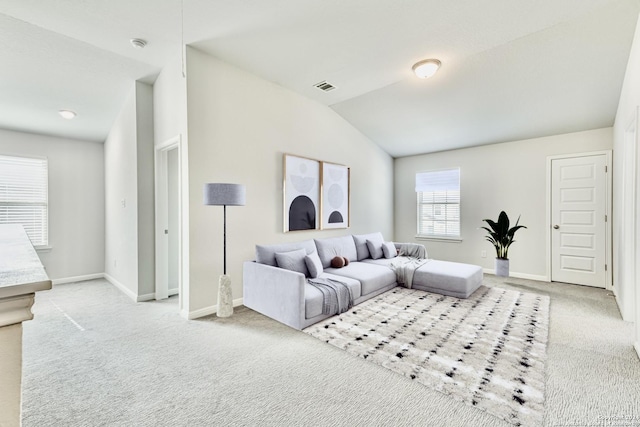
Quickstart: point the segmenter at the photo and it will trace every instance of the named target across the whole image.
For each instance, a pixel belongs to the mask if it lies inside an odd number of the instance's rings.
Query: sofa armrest
[[[304,290],[306,279],[304,274],[252,261],[245,261],[243,267],[243,304],[247,307],[252,309],[298,330],[302,328],[305,317],[305,295]]]

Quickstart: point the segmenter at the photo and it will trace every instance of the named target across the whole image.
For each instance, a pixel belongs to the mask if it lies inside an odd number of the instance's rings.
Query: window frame
[[[5,164],[7,167],[12,161],[17,164],[21,160],[31,161],[35,163],[39,162],[38,167],[43,168],[43,181],[41,186],[34,186],[31,188],[38,188],[44,197],[37,200],[30,201],[18,200],[12,200],[0,190],[0,209],[3,207],[38,206],[42,207],[44,219],[40,221],[33,221],[33,224],[39,224],[41,240],[35,241],[28,227],[22,224],[33,245],[36,250],[46,250],[50,249],[49,242],[49,167],[48,157],[30,156],[0,153],[0,165]],[[9,184],[9,180],[5,181],[0,175],[0,186]],[[3,222],[0,214],[0,224],[20,224],[15,222]]]
[[[438,169],[419,172],[415,173],[416,185],[416,234],[415,238],[421,240],[426,240],[450,242],[462,242],[461,199],[461,167],[454,167],[452,168]],[[435,174],[450,171],[457,171],[457,201],[449,201],[446,194],[443,202],[436,203],[435,201],[431,202],[424,202],[424,198],[423,194],[428,192],[422,191],[418,191],[419,186],[418,181],[420,175],[429,174]],[[458,235],[448,234],[427,234],[424,229],[420,229],[423,221],[421,214],[424,205],[428,205],[441,207],[443,205],[457,205],[458,213],[457,223]],[[444,222],[452,222],[454,221],[445,219]]]

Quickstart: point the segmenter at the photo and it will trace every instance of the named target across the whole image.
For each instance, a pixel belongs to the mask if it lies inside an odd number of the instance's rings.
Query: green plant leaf
[[[496,249],[497,258],[502,259],[508,259],[508,249],[514,241],[514,235],[519,229],[528,227],[519,224],[520,216],[518,218],[513,228],[510,228],[510,223],[509,218],[505,211],[500,211],[497,223],[489,219],[482,220],[487,223],[492,229],[482,226],[480,227],[489,234],[485,236],[486,240],[492,243]]]
[[[508,236],[512,239],[513,239],[515,232],[523,228],[527,228],[526,226],[518,225],[516,226],[515,226],[508,231]]]
[[[498,231],[501,236],[505,236],[509,229],[509,219],[507,215],[504,211],[501,211],[499,215],[498,222],[498,227],[499,227]]]
[[[491,228],[493,232],[498,232],[498,224],[495,222],[489,219],[484,219],[483,221],[487,222],[487,223]],[[489,231],[486,227],[482,227],[484,228],[488,231]]]

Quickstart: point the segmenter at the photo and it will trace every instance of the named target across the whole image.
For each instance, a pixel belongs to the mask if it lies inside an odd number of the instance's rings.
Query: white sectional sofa
[[[351,290],[355,305],[398,286],[395,272],[389,267],[396,254],[390,247],[398,249],[402,245],[385,243],[380,232],[362,235],[354,235],[281,244],[256,246],[256,260],[245,262],[243,268],[243,298],[245,306],[296,329],[302,329],[333,315],[322,313],[323,295],[317,288],[307,283],[310,268],[316,277],[333,279],[347,284]],[[482,284],[483,274],[480,266],[433,260],[416,269],[412,288],[466,299]],[[336,255],[349,259],[349,264],[341,268],[331,268],[331,261]],[[386,244],[386,258],[381,247]]]

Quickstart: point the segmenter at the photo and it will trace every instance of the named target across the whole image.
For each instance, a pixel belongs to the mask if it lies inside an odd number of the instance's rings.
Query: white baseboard
[[[525,273],[509,272],[510,277],[519,278],[537,281],[548,282],[550,282],[549,281],[546,276],[540,275],[534,275]],[[490,274],[495,275],[495,270],[493,269],[486,269],[486,268],[482,270],[486,274]]]
[[[634,347],[639,358],[640,358],[640,341],[634,344]]]
[[[143,302],[148,301],[155,300],[155,293],[149,293],[151,294],[146,294],[137,296],[136,301],[137,302]]]
[[[211,306],[196,310],[189,312],[186,313],[186,319],[191,320],[206,316],[217,313],[217,305],[212,305],[214,306]],[[185,317],[184,314],[183,317]]]
[[[137,301],[138,296],[124,285],[111,276],[105,272],[104,277],[104,278],[109,281],[109,282],[120,290],[126,295],[134,301],[138,302]]]
[[[123,284],[108,274],[104,272],[104,278],[124,293],[135,302],[143,302],[148,301],[155,300],[155,293],[144,294],[142,295],[137,295]]]
[[[634,321],[630,319],[625,319],[625,313],[624,311],[622,302],[621,302],[616,289],[614,286],[613,291],[614,299],[619,312],[622,319],[626,321]],[[638,345],[636,342],[636,346]],[[637,351],[637,346],[636,349]]]
[[[85,281],[105,278],[104,273],[94,273],[96,274],[83,275],[57,279],[52,280],[52,284],[55,285],[70,283],[80,282]]]
[[[148,301],[155,300],[155,293],[156,292],[152,293],[141,295],[136,298],[136,302],[143,302]],[[174,289],[170,289],[168,292],[168,297],[172,296],[177,295],[179,294],[179,290],[180,289],[176,288]]]
[[[189,320],[192,320],[217,313],[217,305],[213,305],[211,306],[189,312],[183,311],[181,312],[181,316]],[[237,307],[243,304],[243,298],[233,299],[233,307]]]

